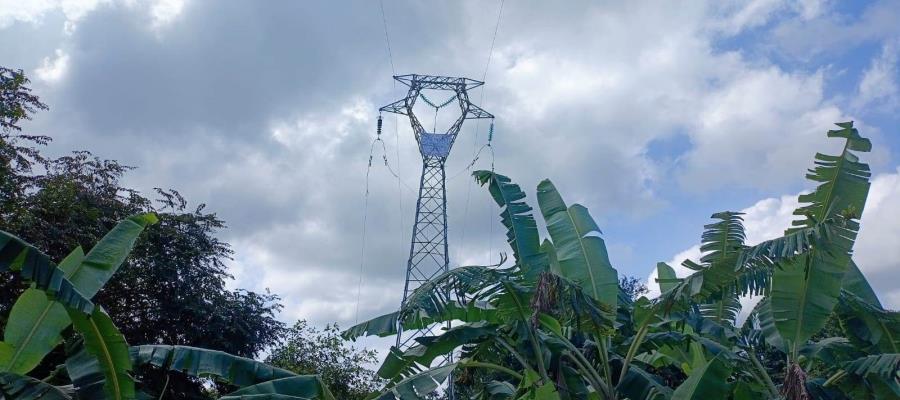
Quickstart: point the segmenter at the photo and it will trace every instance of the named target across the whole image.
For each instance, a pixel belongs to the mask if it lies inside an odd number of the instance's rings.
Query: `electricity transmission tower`
[[[423,164],[409,256],[402,304],[406,303],[408,296],[423,283],[440,274],[448,271],[449,265],[447,226],[445,174],[445,163],[464,121],[470,119],[494,118],[492,114],[471,103],[468,96],[468,90],[481,86],[483,82],[465,78],[409,74],[393,77],[409,88],[406,97],[380,108],[380,112],[388,112],[408,116],[423,160]],[[454,102],[458,103],[461,114],[445,132],[436,132],[437,117],[432,132],[428,132],[414,113],[413,108],[419,98],[435,109],[435,113]],[[404,332],[400,325],[396,340],[397,347],[404,350],[411,345],[414,338],[430,334],[432,327]],[[422,90],[452,92],[451,97],[441,104],[433,103]]]

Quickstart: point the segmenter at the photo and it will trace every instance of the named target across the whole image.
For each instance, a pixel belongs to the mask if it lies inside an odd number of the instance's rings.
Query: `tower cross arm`
[[[468,109],[466,115],[466,119],[476,119],[495,118],[492,114],[486,111],[474,104],[468,102]]]
[[[407,105],[407,99],[405,98],[384,106],[379,109],[379,111],[393,113],[403,115],[409,115],[407,111],[408,110]]]

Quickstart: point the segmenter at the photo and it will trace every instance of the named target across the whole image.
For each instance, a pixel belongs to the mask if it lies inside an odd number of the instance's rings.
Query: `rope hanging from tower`
[[[491,172],[494,172],[495,156],[494,149],[492,145],[492,141],[494,134],[494,120],[492,117],[488,133],[488,141],[478,149],[470,162],[461,170],[449,176],[448,180],[453,180],[468,172],[470,172],[479,160],[483,151],[488,150],[491,157]]]

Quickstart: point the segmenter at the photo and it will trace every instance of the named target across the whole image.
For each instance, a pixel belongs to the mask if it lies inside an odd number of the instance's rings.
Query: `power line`
[[[392,72],[392,75],[396,75],[396,71],[394,65],[391,48],[390,41],[384,8],[383,0],[379,0],[382,17],[383,25],[386,43]],[[396,83],[394,83],[394,87],[396,87]]]
[[[389,164],[384,142],[381,139],[382,120],[379,115],[377,137],[370,147],[369,159],[366,174],[364,210],[360,258],[360,264],[356,297],[355,314],[356,324],[359,320],[359,306],[364,273],[367,232],[368,207],[369,193],[369,182],[374,150],[375,142],[381,142],[384,165],[397,180],[398,184],[399,231],[401,244],[404,242],[403,235],[403,207],[402,198],[403,194],[402,190],[405,185],[409,190],[413,190],[401,180],[399,173],[394,171]],[[389,32],[384,7],[383,0],[379,1],[386,47],[389,58],[389,62],[391,67],[392,75],[396,75],[396,71],[393,59]],[[396,142],[396,155],[398,171],[400,167],[399,133],[397,116],[395,116],[395,122],[394,127]],[[396,92],[396,81],[392,79],[392,88]]]
[[[400,176],[401,166],[400,147],[399,124],[399,115],[394,114],[394,118],[395,148],[397,164],[397,173],[391,169],[387,159],[386,152],[384,160],[385,164],[391,172],[396,177],[398,184],[398,198],[399,220],[399,227],[398,232],[401,244],[400,249],[405,241],[403,231],[405,226],[404,221],[403,204],[402,200],[403,194],[403,186],[406,186],[410,191],[414,191],[410,186],[403,182]],[[383,28],[385,36],[385,41],[392,73],[392,77],[397,75],[392,55],[392,50],[386,15],[384,8],[383,0],[380,0],[379,3],[382,16]],[[397,80],[392,78],[392,88],[395,93]]]
[[[496,40],[499,30],[505,0],[500,0],[497,18],[487,61],[482,76],[482,82],[486,81],[487,72],[491,63]],[[467,186],[465,206],[464,209],[463,226],[460,243],[460,253],[462,250],[462,245],[464,244],[467,231],[468,213],[473,180],[469,179]],[[474,128],[473,149],[473,159],[472,166],[477,161],[480,150],[478,150],[478,130],[481,120],[477,120]],[[479,104],[484,104],[485,88],[481,87]],[[493,160],[492,161],[492,172],[493,170]],[[493,158],[493,148],[491,152]]]

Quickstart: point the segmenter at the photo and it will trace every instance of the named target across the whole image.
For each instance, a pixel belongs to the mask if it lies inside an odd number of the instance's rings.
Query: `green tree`
[[[21,134],[20,120],[29,120],[35,111],[48,109],[47,105],[41,102],[37,96],[33,95],[27,85],[29,81],[22,71],[0,67],[0,220],[18,212],[33,178],[29,175],[35,163],[42,163],[43,159],[33,144],[46,144],[50,139],[45,136]]]
[[[637,299],[643,295],[647,294],[650,291],[644,283],[644,281],[632,276],[622,276],[619,281],[619,285],[621,289],[632,301]]]
[[[373,365],[377,362],[376,353],[372,350],[358,349],[348,344],[346,340],[340,336],[340,330],[337,325],[327,325],[322,331],[309,326],[306,321],[301,320],[287,331],[278,345],[271,349],[271,354],[264,360],[268,364],[289,370],[299,374],[314,374],[319,375],[335,396],[340,399],[361,400],[378,389],[384,383],[366,365]]]
[[[175,191],[157,189],[153,200],[119,181],[132,168],[112,160],[102,160],[83,150],[53,160],[43,157],[39,150],[49,137],[21,135],[20,121],[29,119],[33,112],[47,108],[27,87],[28,81],[20,71],[0,69],[0,95],[2,132],[0,138],[0,185],[4,186],[0,200],[0,230],[12,232],[46,252],[53,259],[62,259],[78,245],[87,251],[123,218],[140,212],[155,212],[160,218],[136,243],[133,254],[97,296],[114,322],[121,327],[124,338],[133,343],[164,343],[210,348],[252,358],[278,339],[285,326],[274,317],[281,307],[277,295],[227,289],[226,282],[230,277],[225,264],[232,254],[230,246],[216,237],[226,224],[202,205],[188,209],[186,200]],[[0,276],[0,328],[25,284],[15,275],[7,272]],[[205,398],[204,388],[197,379],[175,376],[168,385],[184,398]],[[57,349],[34,373],[41,375],[49,372],[65,358],[62,349]]]
[[[0,398],[15,400],[132,400],[138,398],[180,398],[184,396],[169,384],[171,379],[183,376],[208,379],[227,389],[222,399],[272,398],[283,399],[335,400],[317,375],[300,375],[247,358],[205,348],[153,344],[130,347],[117,326],[94,297],[122,265],[145,228],[159,221],[152,212],[124,218],[86,253],[78,246],[57,264],[40,250],[5,231],[0,231],[0,271],[14,271],[33,284],[18,297],[12,309],[0,343]],[[35,368],[52,349],[60,345],[60,335],[70,329],[74,331],[63,346],[65,359],[44,379],[35,379]],[[134,378],[143,368],[160,372],[167,378],[158,386],[151,380]]]

